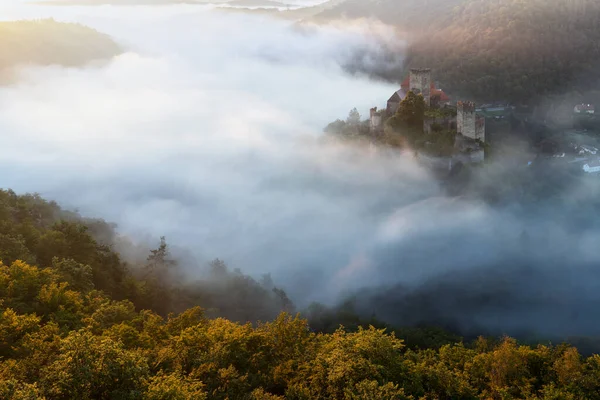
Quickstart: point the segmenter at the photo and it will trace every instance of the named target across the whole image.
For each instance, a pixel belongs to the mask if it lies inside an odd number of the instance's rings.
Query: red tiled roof
[[[432,84],[432,93],[435,94],[439,94],[440,96],[440,101],[445,102],[451,101],[450,100],[449,96],[442,90],[440,89],[434,89]]]
[[[410,76],[407,76],[403,82],[402,81],[401,88],[403,89],[407,92],[410,85]]]
[[[436,87],[434,82],[432,82],[431,85],[431,93],[434,94],[439,94],[440,96],[440,101],[445,102],[451,101],[449,97],[444,91],[440,89],[438,90]],[[407,76],[404,80],[401,85],[401,89],[405,91],[406,92],[408,92],[410,84],[410,76]]]

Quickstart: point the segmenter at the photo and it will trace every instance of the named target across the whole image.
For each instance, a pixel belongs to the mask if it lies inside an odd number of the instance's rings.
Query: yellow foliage
[[[208,398],[202,382],[190,378],[175,374],[169,374],[160,373],[149,380],[148,387],[144,397],[147,400],[203,400]]]

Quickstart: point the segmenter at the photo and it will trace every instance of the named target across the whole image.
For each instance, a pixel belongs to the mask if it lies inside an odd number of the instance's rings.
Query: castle
[[[432,79],[431,69],[411,69],[408,77],[403,81],[399,90],[393,93],[387,102],[386,110],[378,110],[376,106],[370,110],[370,129],[373,136],[383,133],[385,120],[395,114],[401,103],[409,92],[422,95],[427,107],[434,109],[444,108],[456,110],[456,117],[425,117],[423,132],[430,135],[433,125],[440,125],[448,130],[456,129],[457,133],[455,143],[456,154],[452,158],[462,162],[480,162],[484,160],[485,126],[485,117],[477,114],[475,104],[471,102],[458,101],[454,107],[449,97],[443,90],[437,88]]]
[[[423,95],[426,105],[431,106],[439,106],[449,104],[450,99],[443,90],[437,89],[435,83],[432,79],[432,74],[430,69],[411,69],[409,74],[402,83],[400,90],[397,91],[388,99],[386,111],[391,114],[394,114],[397,110],[401,102],[410,90],[414,93]]]
[[[458,152],[457,156],[461,161],[474,162],[482,162],[484,159],[484,154],[483,143],[485,143],[485,117],[476,114],[476,108],[474,102],[465,102],[459,101],[457,104],[457,115],[456,119],[457,133],[455,141],[455,147]]]

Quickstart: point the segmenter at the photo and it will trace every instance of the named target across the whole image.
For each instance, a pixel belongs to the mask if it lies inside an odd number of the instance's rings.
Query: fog
[[[393,32],[382,26],[294,26],[288,22],[214,11],[209,7],[37,7],[6,4],[2,19],[47,17],[80,22],[112,35],[128,52],[104,64],[82,69],[23,67],[16,85],[0,88],[0,186],[20,192],[37,192],[85,215],[117,223],[119,232],[135,241],[154,243],[162,234],[180,252],[190,254],[184,266],[191,279],[205,262],[216,257],[254,276],[269,272],[301,308],[316,300],[331,304],[360,289],[359,309],[398,324],[445,323],[465,331],[481,327],[496,332],[539,331],[545,335],[600,334],[600,327],[593,323],[600,301],[597,276],[591,271],[600,259],[596,244],[600,238],[597,224],[572,224],[571,212],[578,207],[553,202],[529,210],[513,205],[494,207],[479,200],[449,197],[431,175],[415,163],[410,154],[346,145],[322,139],[322,127],[356,107],[364,116],[372,105],[382,106],[397,87],[346,72],[349,62],[378,63],[384,47],[394,43]],[[584,204],[591,195],[587,188],[577,187],[573,191]],[[532,239],[524,246],[522,232]]]
[[[21,8],[18,15],[30,18],[52,15],[59,21],[77,21],[109,33],[129,50],[105,66],[76,69],[55,67],[22,69],[18,84],[0,90],[0,128],[3,133],[2,185],[20,192],[35,191],[81,213],[116,222],[121,233],[137,240],[154,240],[164,234],[172,245],[191,250],[200,263],[219,256],[231,266],[253,274],[272,271],[281,280],[312,279],[315,273],[332,274],[355,257],[349,250],[377,227],[373,212],[379,202],[408,184],[396,178],[404,174],[397,154],[381,160],[358,150],[320,143],[321,130],[329,121],[345,116],[354,105],[364,112],[373,104],[383,103],[394,87],[343,73],[340,65],[353,48],[360,49],[373,42],[372,34],[385,35],[358,27],[343,32],[338,28],[293,27],[288,23],[261,18],[216,13],[207,8],[181,6],[165,8],[125,7]],[[415,169],[408,178],[415,179],[424,173]],[[332,267],[323,268],[325,254]]]

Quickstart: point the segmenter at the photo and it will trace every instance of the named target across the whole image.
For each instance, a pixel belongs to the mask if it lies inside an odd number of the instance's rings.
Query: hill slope
[[[591,87],[597,87],[600,79],[600,2],[593,0],[529,0],[428,0],[424,1],[408,0],[401,3],[394,0],[348,0],[318,14],[314,20],[326,21],[344,18],[374,18],[394,26],[407,33],[411,43],[405,59],[404,70],[413,67],[430,67],[446,90],[458,96],[484,101],[505,100],[520,103],[535,102],[544,96],[575,90],[587,90]],[[380,75],[384,79],[400,81],[405,73],[399,70],[392,76],[388,73]],[[364,71],[374,74],[378,71]]]
[[[47,65],[81,66],[93,60],[107,59],[119,54],[122,50],[109,36],[79,24],[61,23],[50,19],[48,20],[28,21],[0,22],[0,70],[24,64]]]
[[[448,23],[431,29],[410,47],[407,60],[407,66],[431,66],[435,71],[437,78],[445,84],[448,90],[481,100],[506,100],[516,102],[529,102],[539,97],[571,90],[586,90],[600,81],[600,3],[593,0],[558,1],[536,0],[521,1],[517,0],[467,0],[454,11]]]
[[[200,307],[192,307],[178,314],[157,313],[167,299],[183,295],[181,288],[167,288],[165,277],[173,266],[164,242],[150,254],[140,276],[135,277],[110,246],[92,238],[103,236],[107,243],[114,240],[112,228],[101,221],[85,220],[35,196],[18,196],[13,192],[0,190],[0,399],[97,399],[148,400],[171,399],[191,400],[216,399],[280,400],[289,399],[395,399],[399,400],[432,399],[522,398],[533,399],[599,399],[600,377],[600,356],[582,357],[575,348],[565,345],[528,347],[508,338],[500,340],[480,338],[473,343],[452,342],[441,346],[434,344],[445,339],[438,330],[428,329],[435,342],[424,342],[424,348],[410,348],[392,333],[370,327],[353,329],[340,328],[331,334],[313,332],[307,321],[284,313],[268,318],[271,322],[244,325],[221,318],[213,319]],[[199,289],[199,296],[190,302],[204,305],[216,286],[222,286],[222,300],[229,300],[233,309],[256,313],[263,307],[248,302],[261,286],[236,271],[229,277],[223,263],[215,262],[213,272],[220,274],[219,280]],[[316,305],[307,312],[319,325],[324,310]],[[406,335],[422,337],[422,333],[413,330]],[[342,309],[340,314],[348,316],[349,309]]]
[[[395,26],[404,30],[417,31],[422,30],[428,27],[433,23],[442,19],[452,12],[453,8],[461,3],[464,0],[405,0],[401,2],[390,0],[346,0],[322,11],[313,18],[317,21],[323,21],[341,19],[348,19],[371,18],[377,19],[387,24]]]

